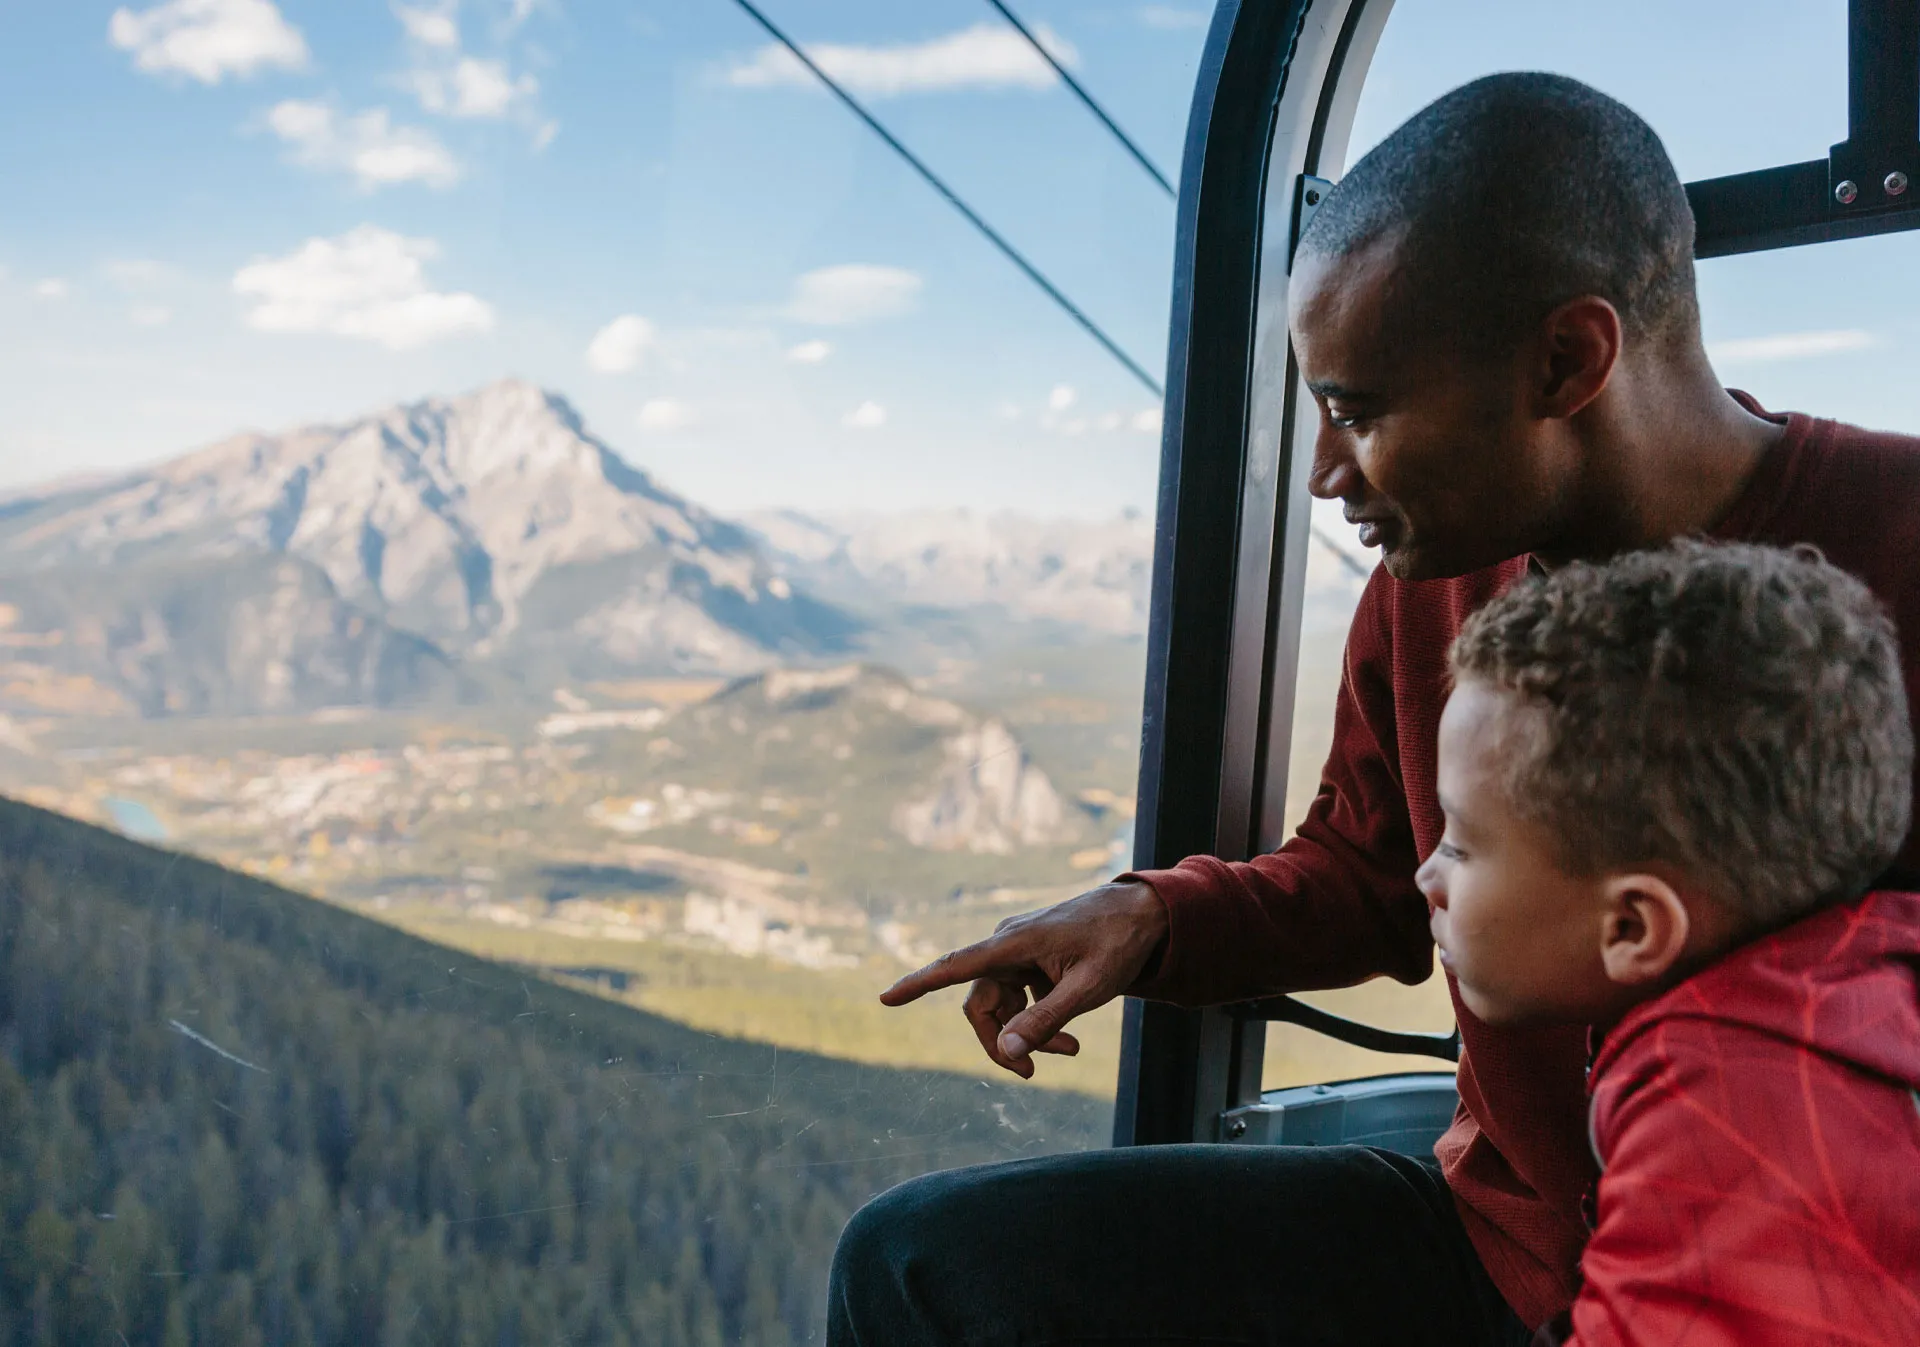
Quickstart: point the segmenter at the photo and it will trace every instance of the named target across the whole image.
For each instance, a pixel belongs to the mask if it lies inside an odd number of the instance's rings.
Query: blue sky
[[[48,5],[11,2],[0,70],[0,485],[154,460],[242,428],[283,428],[518,373],[568,395],[602,436],[675,487],[717,508],[962,505],[1096,513],[1151,505],[1157,450],[1152,399],[840,108],[779,61],[732,0],[146,0]],[[1163,363],[1173,212],[1159,191],[978,0],[763,0],[767,10],[857,86],[881,115],[1151,369]],[[1550,68],[1588,78],[1647,114],[1689,178],[1815,156],[1844,132],[1844,0],[1728,0],[1548,7],[1516,0],[1400,0],[1362,104],[1356,151],[1443,89],[1494,68]],[[1705,264],[1701,273],[1708,332],[1726,378],[1774,402],[1920,430],[1912,379],[1920,236]],[[1208,7],[1198,0],[1020,0],[1015,5],[1170,173],[1177,159]]]

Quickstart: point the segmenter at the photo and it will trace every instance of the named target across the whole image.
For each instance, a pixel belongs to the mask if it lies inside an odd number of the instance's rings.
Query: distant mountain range
[[[268,435],[248,432],[132,475],[57,483],[0,498],[0,710],[105,715],[289,713],[329,706],[480,702],[633,675],[739,675],[860,655],[908,661],[1029,632],[1076,640],[1144,635],[1153,543],[1150,519],[1071,520],[953,511],[815,516],[777,510],[732,523],[666,489],[591,433],[561,395],[508,378],[456,399],[428,398],[347,421]]]
[[[819,594],[856,609],[872,611],[903,604],[958,611],[993,610],[1008,619],[1051,623],[1112,636],[1139,636],[1145,633],[1153,548],[1153,521],[1135,512],[1102,520],[1030,517],[1008,512],[984,514],[963,510],[925,511],[890,514],[861,513],[817,516],[791,511],[760,512],[745,519],[783,575]]]

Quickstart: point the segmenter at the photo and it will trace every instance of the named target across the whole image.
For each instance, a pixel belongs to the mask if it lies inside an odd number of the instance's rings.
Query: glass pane
[[[745,1343],[818,1340],[827,1260],[842,1221],[871,1192],[929,1168],[1106,1143],[1117,1064],[1118,1007],[1081,1026],[1086,1051],[1022,1084],[986,1063],[951,994],[886,1012],[875,994],[925,958],[1117,872],[1130,856],[1158,434],[1157,402],[733,5],[569,0],[135,1],[22,9],[0,59],[0,481],[0,787],[0,888],[0,1227],[0,1341]],[[1164,351],[1173,207],[1014,31],[971,0],[768,4],[768,9],[1145,366]],[[1193,4],[1120,9],[1029,0],[1021,14],[1164,167],[1175,167],[1206,14]]]
[[[1677,8],[1641,0],[1601,8],[1543,7],[1507,0],[1396,0],[1359,102],[1350,162],[1435,97],[1485,73],[1542,68],[1586,80],[1637,109],[1660,133],[1682,177],[1689,180],[1820,157],[1846,134],[1846,6],[1838,1],[1754,5],[1722,0]],[[1698,268],[1703,320],[1710,356],[1728,385],[1750,391],[1769,408],[1801,410],[1891,429],[1920,430],[1920,407],[1906,389],[1920,331],[1920,238],[1912,234],[1704,262]],[[1300,818],[1319,778],[1338,678],[1337,645],[1358,589],[1317,542],[1318,570],[1310,567],[1288,802],[1289,816]],[[1271,1027],[1264,1080],[1271,1085],[1440,1066],[1438,1062],[1360,1052],[1286,1025]],[[1411,989],[1385,979],[1303,999],[1347,1016],[1395,1028],[1444,1032],[1453,1022],[1444,982],[1437,976]],[[1336,511],[1317,505],[1316,522],[1347,545],[1352,537]]]
[[[1286,804],[1289,818],[1302,819],[1316,792],[1331,743],[1335,702],[1342,676],[1347,629],[1367,579],[1375,566],[1375,555],[1359,546],[1337,503],[1314,502]],[[1268,1088],[1413,1069],[1444,1069],[1444,1063],[1369,1052],[1290,1025],[1274,1024],[1268,1026],[1262,1083]],[[1453,1027],[1452,1009],[1444,981],[1437,976],[1414,988],[1381,977],[1354,989],[1302,994],[1303,1001],[1345,1016],[1384,1027],[1442,1033]]]
[[[1396,0],[1362,92],[1347,162],[1356,159],[1414,112],[1447,91],[1482,75],[1505,70],[1545,70],[1580,78],[1638,110],[1661,135],[1684,181],[1819,158],[1846,135],[1846,0],[1701,0],[1682,9],[1652,0],[1626,0],[1604,7],[1545,7],[1518,0]]]

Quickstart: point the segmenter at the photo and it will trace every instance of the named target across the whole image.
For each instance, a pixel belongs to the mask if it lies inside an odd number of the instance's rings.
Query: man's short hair
[[[1300,241],[1300,253],[1340,258],[1401,230],[1399,261],[1416,297],[1458,319],[1460,334],[1480,350],[1510,350],[1535,323],[1568,299],[1595,294],[1614,304],[1630,337],[1657,342],[1698,332],[1693,264],[1694,220],[1683,187],[1659,137],[1628,107],[1573,78],[1520,71],[1487,76],[1452,91],[1419,112],[1350,168],[1325,199]]]
[[[1807,548],[1687,542],[1525,579],[1467,620],[1451,652],[1455,682],[1475,680],[1513,698],[1517,712],[1502,729],[1503,784],[1516,811],[1548,827],[1562,841],[1562,858],[1576,873],[1593,874],[1664,862],[1764,929],[1861,894],[1900,852],[1910,825],[1914,745],[1894,626],[1865,585]]]

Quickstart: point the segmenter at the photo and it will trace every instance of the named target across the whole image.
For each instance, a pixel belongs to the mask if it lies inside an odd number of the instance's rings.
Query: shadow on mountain
[[[578,897],[618,893],[678,894],[685,891],[684,882],[677,875],[655,870],[639,870],[621,866],[574,863],[540,867],[537,873],[548,885],[545,896],[551,903]]]

